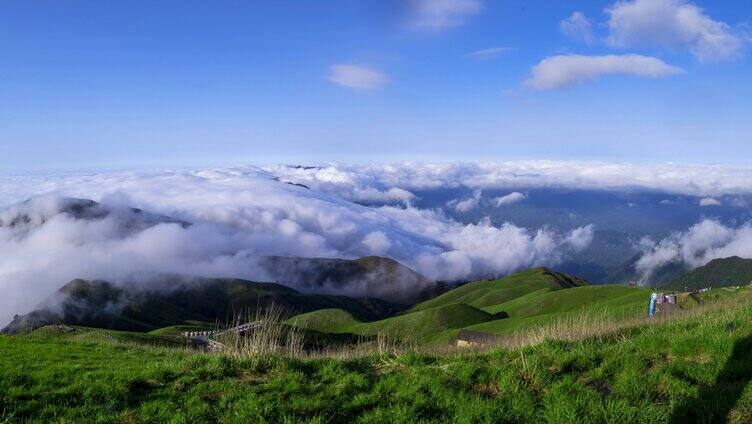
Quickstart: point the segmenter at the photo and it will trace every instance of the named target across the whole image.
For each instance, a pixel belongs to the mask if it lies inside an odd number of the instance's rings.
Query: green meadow
[[[0,392],[3,422],[261,422],[362,423],[411,422],[720,422],[746,423],[752,420],[752,365],[752,308],[748,291],[714,306],[704,306],[684,316],[663,319],[573,341],[548,340],[513,349],[496,348],[481,352],[439,353],[417,350],[388,353],[330,357],[297,357],[286,355],[247,357],[197,353],[186,350],[145,344],[146,340],[127,340],[132,334],[114,336],[115,341],[93,329],[87,338],[46,332],[0,337]]]
[[[452,325],[511,334],[514,321],[537,320],[533,329],[555,329],[549,332],[516,330],[522,336],[514,347],[494,346],[467,351],[427,342],[381,352],[377,349],[323,354],[276,354],[256,355],[201,353],[181,347],[179,337],[167,331],[148,334],[80,328],[68,333],[49,326],[25,335],[0,337],[0,422],[53,422],[192,423],[196,422],[259,423],[523,422],[574,423],[720,422],[747,423],[752,421],[752,291],[744,289],[717,296],[707,292],[707,301],[677,314],[651,320],[631,317],[629,312],[612,313],[634,296],[636,305],[645,303],[643,289],[607,287],[611,300],[592,295],[587,286],[551,290],[539,294],[535,303],[514,313],[519,294],[474,303],[434,301],[433,308],[417,307],[402,315],[368,324],[334,309],[318,311],[319,331],[335,331],[339,328],[414,327],[419,337]],[[572,299],[589,299],[605,322],[588,324]],[[494,319],[493,309],[506,304],[510,318]],[[560,327],[568,313],[579,331]],[[447,319],[432,325],[431,320],[441,316]]]

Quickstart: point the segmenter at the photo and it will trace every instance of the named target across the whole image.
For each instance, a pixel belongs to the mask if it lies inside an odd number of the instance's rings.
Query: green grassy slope
[[[493,319],[492,315],[474,307],[463,303],[454,303],[426,310],[421,310],[377,321],[357,324],[344,327],[340,331],[364,335],[375,335],[380,333],[385,335],[408,339],[420,342],[427,341],[433,338],[439,333],[449,329],[457,329]]]
[[[77,326],[68,328],[74,329],[74,331],[66,331],[55,325],[50,325],[39,328],[30,333],[30,337],[41,339],[43,338],[50,339],[94,343],[122,343],[137,344],[151,346],[163,346],[180,347],[185,345],[185,340],[172,334],[164,333],[158,334],[135,332],[121,331]]]
[[[324,309],[298,315],[286,321],[286,324],[310,330],[328,333],[334,333],[339,332],[343,329],[361,322],[348,312],[341,309]]]
[[[418,304],[411,309],[413,311],[424,310],[453,303],[463,303],[480,308],[499,304],[535,291],[544,290],[557,290],[574,285],[586,285],[586,281],[553,272],[544,268],[536,268],[525,271],[519,272],[498,280],[480,281],[468,283],[433,299]]]
[[[486,308],[486,311],[493,313],[504,311],[510,315],[509,319],[491,321],[467,327],[468,330],[500,335],[508,335],[550,323],[567,317],[572,318],[579,315],[595,317],[593,319],[616,319],[639,316],[647,313],[647,309],[650,290],[643,288],[631,288],[624,286],[605,285],[601,286],[586,286],[550,292],[535,292],[502,304]]]
[[[571,342],[549,341],[521,349],[441,356],[411,352],[395,355],[376,355],[346,359],[300,359],[277,357],[234,359],[219,355],[191,354],[186,351],[82,342],[50,338],[0,335],[0,422],[96,422],[353,423],[407,423],[422,422],[631,423],[752,422],[752,360],[752,295],[747,291],[738,293],[739,303],[706,310],[703,314],[652,323],[600,337]]]
[[[637,303],[646,307],[650,293],[649,289],[612,285],[603,285],[599,286],[589,286],[577,287],[565,290],[549,291],[537,291],[501,304],[488,307],[484,309],[492,314],[503,311],[514,317],[525,317],[537,315],[567,312],[579,310],[585,308],[594,308],[603,309],[610,308],[615,310]]]
[[[367,322],[360,322],[345,311],[335,309],[316,311],[294,317],[286,321],[287,324],[303,329],[313,330],[325,333],[346,333],[364,336],[374,336],[380,334],[401,339],[407,339],[418,342],[428,342],[447,330],[455,329],[491,320],[493,315],[466,304],[454,303],[427,310],[422,310],[408,313],[377,321]]]
[[[155,335],[179,335],[185,332],[201,331],[206,330],[210,330],[215,329],[216,325],[212,323],[198,323],[194,324],[175,325],[164,327],[149,332],[146,334]]]

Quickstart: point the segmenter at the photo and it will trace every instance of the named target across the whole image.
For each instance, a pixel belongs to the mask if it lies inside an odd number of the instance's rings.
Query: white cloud
[[[457,211],[457,212],[464,213],[476,208],[479,204],[481,200],[482,194],[482,190],[476,190],[471,197],[461,200],[453,200],[447,203],[447,206],[451,207]]]
[[[706,219],[694,225],[684,232],[675,233],[649,248],[642,255],[636,264],[636,270],[641,276],[641,282],[649,282],[653,274],[659,267],[669,264],[683,264],[690,268],[701,266],[713,259],[735,256],[752,258],[752,224],[747,223],[737,228],[728,227],[715,220]]]
[[[592,82],[605,75],[628,75],[646,78],[661,78],[682,73],[680,68],[669,65],[657,58],[631,54],[625,55],[587,56],[579,55],[559,55],[546,58],[531,68],[532,77],[526,81],[526,85],[539,90],[563,89],[588,82]]]
[[[482,8],[482,3],[478,0],[410,0],[410,4],[414,15],[412,25],[417,28],[432,30],[441,30],[462,25],[467,18],[480,12]]]
[[[496,198],[495,201],[496,206],[499,207],[510,204],[518,202],[527,198],[525,194],[518,192],[512,192],[512,193],[502,196]]]
[[[586,226],[577,228],[571,231],[567,236],[564,241],[564,243],[570,246],[576,251],[580,251],[584,249],[590,245],[593,239],[595,226],[592,224]]]
[[[610,45],[621,48],[644,47],[655,47],[672,49],[685,48],[700,61],[707,62],[731,59],[739,56],[745,40],[732,28],[726,23],[714,20],[705,14],[705,11],[687,0],[635,0],[627,1],[621,0],[606,10],[609,15],[608,25],[610,33],[606,40]]]
[[[348,64],[339,64],[331,66],[329,79],[338,84],[350,88],[362,90],[373,90],[381,88],[390,82],[390,78],[385,74],[377,70],[363,66]]]
[[[310,190],[281,181],[290,175],[276,175],[254,167],[156,171],[0,177],[0,205],[51,191],[62,195],[102,201],[109,213],[80,218],[64,210],[67,203],[52,195],[26,205],[13,206],[0,215],[0,261],[0,321],[9,320],[13,313],[24,313],[73,278],[99,278],[127,283],[134,273],[174,273],[219,277],[235,277],[261,281],[270,279],[253,259],[267,255],[350,258],[374,254],[385,254],[434,279],[458,279],[496,276],[532,266],[554,265],[562,260],[562,246],[568,236],[546,229],[532,231],[507,223],[493,227],[486,219],[477,224],[464,224],[446,217],[442,212],[406,206],[361,206],[337,196],[336,192],[356,194],[373,185],[382,193],[390,193],[393,186],[384,177],[371,176],[356,167],[341,171],[337,168],[303,170],[330,181],[326,184],[312,178]],[[156,218],[162,214],[193,223],[190,227]],[[121,205],[137,206],[155,215],[130,211]],[[23,215],[29,215],[29,226],[7,225],[8,221],[27,222]],[[380,169],[397,174],[401,168],[388,166]],[[326,187],[327,192],[317,191],[316,186]],[[356,189],[351,184],[363,184]]]
[[[571,40],[584,42],[587,44],[591,44],[594,42],[595,38],[592,31],[592,24],[582,12],[576,11],[569,17],[561,21],[559,25],[561,32]]]
[[[479,60],[486,60],[491,59],[497,57],[502,54],[508,52],[513,49],[509,47],[493,47],[490,48],[478,50],[468,54],[468,57]]]
[[[718,200],[712,197],[706,197],[699,200],[699,205],[702,206],[720,206],[721,202]]]
[[[369,233],[363,238],[363,242],[368,248],[371,254],[378,255],[383,255],[387,254],[390,247],[391,247],[391,243],[388,236],[384,232],[380,231],[375,231],[370,233]]]
[[[317,191],[330,193],[351,201],[367,204],[405,203],[414,200],[415,195],[403,187],[384,181],[384,176],[363,172],[364,166],[356,166],[330,165],[332,166],[314,167],[270,166],[263,167],[267,172],[279,176],[280,180],[305,185]],[[392,168],[388,166],[382,168],[384,174],[388,174]]]

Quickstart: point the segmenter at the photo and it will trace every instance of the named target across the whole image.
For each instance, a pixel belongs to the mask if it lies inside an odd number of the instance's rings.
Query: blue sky
[[[5,1],[0,4],[0,171],[16,172],[96,167],[209,164],[353,162],[417,160],[591,159],[642,162],[746,163],[752,155],[752,72],[749,56],[752,1],[660,0],[553,2],[468,0],[211,2],[197,1],[49,1]]]

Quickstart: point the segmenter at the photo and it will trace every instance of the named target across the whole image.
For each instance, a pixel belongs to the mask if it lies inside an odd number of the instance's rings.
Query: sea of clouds
[[[418,190],[466,186],[478,192],[488,188],[510,188],[509,196],[496,201],[500,207],[512,201],[524,201],[524,194],[513,192],[512,187],[565,187],[595,189],[645,189],[704,196],[752,192],[752,168],[665,165],[651,166],[605,163],[530,161],[495,163],[332,165],[317,167],[274,166],[137,171],[85,172],[44,175],[9,175],[0,177],[0,221],[0,268],[0,320],[7,321],[14,313],[25,313],[72,278],[91,278],[128,281],[134,273],[157,272],[267,280],[253,259],[267,255],[352,258],[377,254],[398,260],[434,280],[459,280],[503,275],[525,267],[560,264],[568,254],[587,248],[595,230],[591,224],[562,235],[548,228],[529,229],[506,223],[494,227],[487,218],[474,223],[460,223],[446,216],[441,210],[419,209],[412,205]],[[699,263],[713,255],[748,254],[752,243],[749,224],[732,229],[710,220],[665,240],[646,244],[647,253],[639,265],[644,273],[667,260]],[[79,219],[63,212],[67,197],[93,199],[112,212],[98,219]],[[36,216],[37,225],[10,228],[6,222],[21,213]],[[152,221],[134,226],[129,207],[143,208]],[[453,206],[467,209],[481,195],[475,194],[468,199],[457,199]],[[159,214],[193,224],[155,220]],[[18,204],[33,197],[33,202]]]

